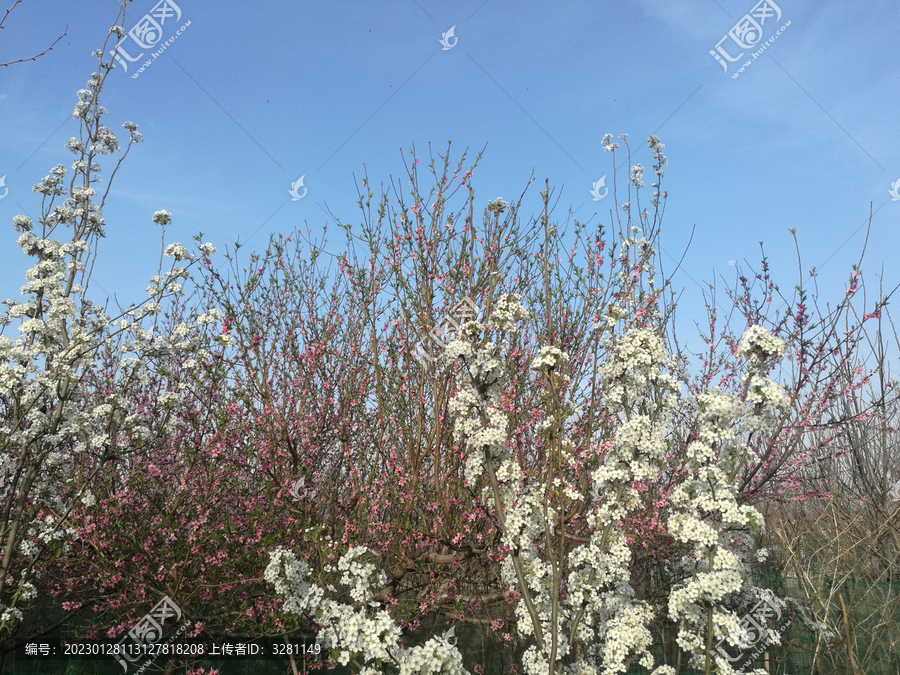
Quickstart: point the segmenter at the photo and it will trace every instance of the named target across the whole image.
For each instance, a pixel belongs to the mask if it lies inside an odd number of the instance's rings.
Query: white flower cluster
[[[220,321],[224,318],[222,312],[214,307],[197,318],[197,324],[201,325],[210,324],[214,324]]]
[[[312,613],[322,601],[324,594],[322,588],[309,584],[304,580],[310,569],[305,562],[296,559],[292,552],[280,548],[270,553],[270,563],[265,572],[265,579],[275,586],[276,593],[285,598],[284,611],[288,613],[301,615],[305,612]]]
[[[666,146],[661,143],[659,137],[651,134],[648,138],[648,147],[651,149],[653,158],[657,160],[659,167],[667,165],[667,161],[665,157],[662,153],[662,149]],[[664,170],[658,167],[655,171],[655,173],[660,176],[664,174]]]
[[[231,347],[236,346],[237,342],[233,336],[229,334],[221,334],[213,338],[215,342],[225,347]]]
[[[611,449],[591,479],[606,491],[587,521],[595,530],[589,542],[568,554],[565,597],[557,603],[556,622],[551,621],[552,566],[538,555],[537,541],[551,542],[562,514],[545,502],[543,486],[526,486],[517,463],[503,456],[494,475],[501,488],[494,496],[504,540],[512,553],[500,563],[503,583],[523,595],[515,610],[518,633],[524,637],[535,634],[539,643],[525,652],[524,664],[527,675],[549,672],[552,641],[557,660],[569,654],[568,631],[572,632],[592,661],[567,668],[567,674],[590,672],[623,673],[628,659],[637,659],[647,670],[653,670],[649,624],[655,612],[665,609],[637,600],[630,583],[631,552],[617,524],[641,507],[641,495],[634,487],[635,481],[652,481],[666,463],[667,445],[662,431],[675,425],[639,411],[640,393],[652,389],[665,395],[657,410],[667,416],[674,408],[678,381],[662,369],[668,365],[680,370],[665,351],[661,337],[647,328],[628,329],[618,340],[608,339],[608,356],[600,370],[614,406],[625,412]],[[672,588],[667,604],[669,617],[679,625],[678,644],[690,653],[692,665],[700,668],[706,657],[707,609],[712,608],[715,640],[737,633],[737,614],[727,606],[728,598],[744,588],[748,567],[728,547],[731,528],[762,528],[763,518],[755,508],[737,505],[737,490],[719,464],[718,450],[736,445],[735,426],[740,419],[760,416],[760,405],[749,411],[746,404],[781,401],[770,382],[750,381],[755,388],[747,401],[715,389],[695,397],[699,439],[688,446],[686,479],[671,493],[668,532],[694,549],[677,563],[699,562],[691,581]],[[468,482],[477,470],[489,470],[496,457],[484,450],[505,442],[504,425],[499,409],[499,365],[496,347],[467,342],[465,351],[459,342],[450,347],[468,363],[490,363],[490,367],[463,369],[457,375],[457,394],[449,408],[457,414],[456,431],[469,440]],[[554,347],[543,347],[532,363],[532,370],[563,370],[569,356]],[[757,331],[747,341],[757,349],[764,345],[768,355],[777,354],[776,345]],[[551,486],[561,494],[572,495],[576,488],[557,476]],[[570,448],[561,430],[556,428],[561,448]],[[668,675],[674,670],[661,666],[652,672]],[[555,424],[547,418],[541,424],[548,429]]]
[[[341,583],[352,587],[351,594],[360,608],[325,598],[324,589],[305,580],[310,568],[290,551],[280,548],[270,553],[270,561],[263,576],[284,599],[284,612],[300,615],[306,613],[313,615],[323,628],[316,639],[333,645],[338,654],[337,662],[345,666],[358,657],[364,666],[360,673],[378,673],[373,664],[378,661],[395,663],[402,675],[469,675],[462,665],[462,655],[455,647],[435,638],[418,647],[402,649],[397,642],[402,633],[386,610],[378,609],[380,603],[370,600],[373,583],[385,585],[387,576],[370,563],[361,562],[359,558],[367,552],[367,547],[353,547],[339,561],[337,567],[342,572]]]
[[[604,341],[608,353],[607,358],[598,371],[604,382],[608,398],[620,407],[628,406],[627,394],[632,393],[638,397],[647,387],[652,385],[659,386],[667,395],[667,406],[675,405],[674,393],[677,389],[677,383],[673,376],[660,372],[669,359],[661,337],[649,329],[631,329],[615,341],[608,337]]]
[[[463,358],[467,360],[471,359],[474,353],[474,349],[468,342],[457,340],[450,342],[445,351],[445,354],[448,360],[453,360]]]
[[[602,146],[604,150],[608,152],[614,152],[619,146],[618,144],[611,141],[612,135],[607,133],[602,140]],[[624,140],[624,135],[619,138]]]
[[[7,607],[0,602],[0,610],[3,610],[0,614],[0,628],[6,628],[18,625],[23,619],[23,613],[18,608],[12,607]]]
[[[181,400],[181,396],[176,392],[170,392],[165,392],[157,396],[157,402],[161,405],[165,407],[171,407]]]
[[[558,370],[568,364],[569,356],[556,347],[550,346],[546,346],[541,348],[536,358],[532,360],[531,369],[535,371],[542,371],[546,369],[553,369]]]
[[[501,198],[499,198],[489,203],[487,210],[494,213],[498,216],[506,210],[508,203]]]
[[[63,541],[64,552],[68,550],[69,540],[75,540],[76,531],[70,526],[62,522],[57,522],[53,517],[48,515],[43,521],[39,520],[35,520],[30,530],[36,534],[38,542],[43,543],[48,543],[54,541]]]
[[[747,431],[763,428],[766,414],[786,403],[778,385],[763,379],[744,375],[744,382],[749,384],[746,401],[719,390],[712,390],[696,396],[699,440],[688,447],[686,469],[691,478],[678,485],[669,498],[677,510],[668,519],[669,531],[681,541],[692,545],[697,567],[690,581],[673,589],[669,599],[669,617],[680,624],[678,644],[691,655],[690,665],[699,669],[704,666],[708,609],[712,609],[714,639],[717,644],[724,637],[734,646],[740,646],[740,640],[746,637],[738,629],[738,616],[735,610],[727,608],[727,599],[737,593],[760,594],[762,590],[745,583],[749,568],[743,559],[727,548],[733,536],[728,531],[745,529],[758,530],[764,528],[764,518],[754,507],[737,505],[737,490],[719,464],[716,448],[728,455],[729,448],[742,447],[735,437],[735,428]],[[743,335],[738,352],[740,356],[754,355],[761,364],[783,356],[785,344],[758,326],[753,326]],[[733,673],[724,657],[716,655],[715,660],[719,672]],[[745,417],[744,425],[738,425],[736,418]]]
[[[458,374],[457,383],[462,383],[457,394],[449,403],[449,411],[456,416],[455,429],[457,434],[467,437],[467,446],[470,450],[466,465],[466,479],[473,487],[484,470],[484,452],[491,453],[491,457],[506,458],[511,454],[506,444],[508,421],[500,409],[500,362],[496,355],[498,348],[494,343],[483,340],[477,351],[472,341],[483,327],[478,322],[468,322],[461,327],[460,334],[466,340],[456,340],[447,345],[445,353],[448,359],[459,359],[463,361],[465,373]],[[503,296],[497,301],[503,316],[521,316],[524,312],[516,300]],[[482,391],[476,391],[466,377],[485,383]]]
[[[648,137],[648,147],[651,149],[653,158],[656,160],[654,166],[654,172],[657,176],[656,182],[652,183],[651,187],[653,187],[654,191],[651,196],[650,205],[658,208],[660,196],[666,197],[668,193],[660,191],[661,178],[666,171],[662,168],[667,165],[667,159],[661,151],[666,146],[661,143],[659,138],[653,134]]]
[[[747,402],[756,406],[764,406],[774,409],[783,409],[790,403],[790,399],[784,393],[780,385],[774,382],[767,377],[761,377],[747,373],[743,377],[743,382],[750,381],[747,394]]]
[[[14,230],[21,233],[30,232],[33,226],[32,220],[26,216],[22,215],[18,215],[13,217]]]
[[[37,590],[33,584],[29,582],[23,582],[20,586],[19,591],[21,595],[22,600],[29,601],[36,598],[38,594]]]
[[[524,309],[520,303],[521,295],[514,292],[514,294],[505,294],[500,297],[494,305],[491,311],[491,321],[501,330],[507,332],[515,332],[517,329],[517,323],[522,319],[530,316]]]
[[[173,243],[166,248],[164,253],[168,257],[174,257],[176,261],[189,260],[193,260],[195,259],[181,243]]]
[[[742,337],[737,350],[737,356],[745,358],[754,357],[760,362],[766,362],[772,359],[780,359],[785,353],[786,345],[784,341],[774,336],[764,328],[758,325],[754,325],[747,329]]]
[[[699,409],[699,438],[709,444],[724,440],[732,440],[735,435],[732,423],[735,418],[741,416],[745,411],[744,407],[741,402],[736,396],[716,389],[700,394],[696,398]]]
[[[506,514],[504,537],[504,543],[515,551],[520,551],[523,558],[529,562],[538,561],[534,549],[534,544],[544,529],[542,514],[543,502],[540,494],[534,493],[520,493],[516,502],[512,504]],[[536,569],[532,569],[529,578],[531,583],[538,583],[543,575]],[[513,462],[505,462],[501,470],[508,470],[507,466]],[[553,524],[549,523],[552,532],[556,530]],[[536,586],[535,590],[540,590],[540,586]]]
[[[655,476],[654,470],[665,461],[666,447],[660,425],[647,415],[635,415],[630,420],[626,420],[617,430],[612,453],[609,457],[608,463],[599,468],[607,467],[614,470],[620,464],[629,466],[627,472],[629,480],[649,480]],[[611,473],[601,471],[595,480],[606,481],[615,478]],[[619,478],[626,477],[620,473]]]
[[[570,650],[567,632],[572,630],[593,658],[604,663],[604,674],[625,671],[627,659],[636,655],[648,668],[653,666],[648,625],[653,613],[648,603],[635,601],[633,589],[629,586],[631,554],[622,533],[610,528],[613,516],[591,515],[592,524],[602,524],[589,544],[572,551],[568,561],[567,593],[557,608],[557,621],[552,621],[553,604],[551,596],[552,566],[539,556],[535,541],[551,541],[562,514],[555,508],[545,509],[543,486],[520,486],[522,476],[516,460],[504,455],[494,475],[504,487],[495,497],[497,508],[502,511],[503,541],[513,553],[501,562],[501,579],[531,602],[520,601],[515,608],[518,633],[525,638],[533,632],[545,638],[525,652],[523,663],[528,675],[542,675],[550,669],[551,635],[555,635],[556,659],[566,658]],[[499,363],[493,343],[489,353],[472,346],[466,362],[491,359],[492,370],[462,369],[457,376],[457,396],[450,402],[450,410],[457,413],[456,431],[468,439],[467,481],[471,465],[482,469],[495,457],[485,452],[485,433],[506,428],[499,407]],[[659,426],[638,417],[619,431],[615,458],[601,468],[602,477],[618,485],[652,475],[644,463],[649,457],[658,464],[665,459],[665,448]],[[648,331],[623,337],[612,369],[623,385],[641,377],[644,383],[655,377],[651,367],[665,362],[666,356],[657,337]],[[562,372],[570,357],[553,346],[542,348],[530,364],[533,371],[552,371],[558,382],[568,383],[568,376]],[[555,477],[552,487],[564,495],[578,494],[575,485]],[[639,503],[639,495],[632,489],[628,502],[635,508]],[[568,672],[586,672],[583,664],[569,667]],[[560,448],[572,448],[570,440],[559,438]],[[575,409],[567,400],[562,405],[567,414]],[[475,419],[468,416],[469,410],[479,411]],[[545,419],[545,427],[556,423]]]
[[[171,213],[165,210],[155,211],[152,218],[154,223],[159,225],[164,226],[171,223]]]
[[[74,117],[81,120],[81,140],[71,138],[65,146],[76,155],[71,192],[67,191],[66,169],[60,164],[33,189],[44,197],[40,237],[33,232],[33,220],[20,214],[12,218],[22,252],[37,259],[22,288],[25,302],[5,301],[8,308],[0,317],[0,331],[19,319],[17,339],[0,335],[0,389],[14,401],[22,419],[5,420],[0,427],[3,444],[0,467],[8,467],[11,458],[26,458],[25,472],[37,471],[35,482],[19,482],[13,491],[4,478],[1,492],[8,511],[15,514],[9,524],[16,535],[6,543],[7,552],[30,561],[50,545],[61,543],[64,551],[77,536],[66,520],[36,520],[38,510],[67,513],[71,510],[61,495],[71,494],[70,481],[78,455],[92,449],[102,449],[111,442],[111,420],[125,418],[118,428],[132,433],[136,439],[148,435],[145,412],[131,414],[114,395],[93,404],[84,403],[88,393],[84,384],[100,350],[112,347],[112,336],[133,332],[134,340],[123,339],[118,352],[133,352],[137,358],[122,359],[116,383],[152,384],[148,358],[160,355],[197,355],[206,358],[197,341],[182,329],[180,336],[160,336],[151,343],[152,332],[140,329],[141,319],[160,313],[158,300],[164,293],[183,294],[179,284],[172,284],[170,276],[187,276],[187,272],[173,272],[152,285],[151,302],[142,309],[130,308],[116,328],[104,311],[86,298],[86,290],[74,280],[89,267],[92,237],[104,235],[104,224],[92,185],[101,181],[96,157],[118,151],[119,144],[111,130],[96,123],[107,112],[97,101],[103,79],[96,73],[79,93]],[[9,579],[0,579],[0,597],[32,598],[35,590],[23,576],[17,590]],[[74,228],[71,241],[64,243],[49,237],[59,225]],[[21,620],[21,610],[6,607],[0,622],[4,625]],[[134,125],[125,123],[133,143],[142,140]],[[81,500],[88,507],[97,499],[87,490]],[[170,247],[172,255],[187,257],[180,244]],[[153,215],[157,222],[169,221],[170,215],[161,211]],[[29,505],[22,513],[9,506],[16,503]],[[54,204],[56,197],[65,197],[64,204]]]
[[[641,188],[645,186],[642,181],[644,168],[643,165],[638,164],[631,167],[631,175],[629,180],[630,184],[636,187]]]

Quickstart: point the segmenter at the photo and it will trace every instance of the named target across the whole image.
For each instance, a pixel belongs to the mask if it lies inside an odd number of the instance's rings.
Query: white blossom
[[[16,558],[10,563],[25,570],[17,588],[10,575],[4,582],[3,596],[31,600],[37,592],[27,577],[31,562],[46,549],[60,547],[64,556],[78,535],[67,518],[77,494],[84,506],[94,506],[98,498],[83,485],[73,486],[69,480],[81,455],[110,444],[110,420],[124,415],[123,427],[131,430],[136,441],[149,439],[147,411],[124,410],[116,394],[89,404],[88,374],[97,367],[94,360],[102,349],[113,349],[112,336],[120,330],[119,354],[132,352],[137,356],[117,362],[125,377],[113,372],[116,384],[139,383],[148,387],[159,376],[151,371],[147,358],[162,353],[182,357],[199,353],[195,341],[179,339],[195,332],[194,326],[179,328],[179,336],[160,335],[151,343],[152,332],[141,329],[142,316],[160,312],[159,304],[151,301],[145,314],[129,312],[118,326],[85,296],[85,288],[74,282],[75,274],[86,270],[95,236],[102,237],[104,224],[93,185],[101,181],[96,157],[114,152],[120,147],[112,130],[96,122],[107,111],[96,102],[103,80],[96,72],[79,94],[73,117],[93,126],[90,135],[81,127],[82,141],[73,137],[64,145],[77,156],[73,164],[75,181],[64,181],[68,169],[58,164],[33,190],[46,198],[39,220],[41,236],[34,233],[32,219],[20,214],[12,217],[20,249],[35,260],[22,287],[23,302],[6,301],[7,309],[0,318],[0,329],[18,320],[18,339],[0,336],[0,389],[21,404],[19,415],[3,422],[0,433],[4,440],[0,461],[0,472],[10,476],[10,462],[20,457],[26,472],[36,471],[36,477],[27,492],[6,496],[20,500],[26,509],[10,517],[16,537],[9,543]],[[11,629],[24,618],[20,608],[1,606],[0,625]],[[148,289],[152,299],[166,291],[176,292],[175,284],[156,278]],[[73,226],[70,241],[57,241],[50,236],[61,227]],[[172,255],[187,257],[184,248],[177,244],[169,248]],[[134,125],[125,123],[133,141],[141,140]],[[64,515],[36,520],[39,510]],[[153,214],[158,223],[169,217],[166,211]],[[122,36],[121,28],[112,30]]]
[[[164,226],[171,223],[171,213],[165,210],[155,211],[152,217],[154,223]]]
[[[532,361],[530,370],[548,374],[554,395],[542,399],[557,406],[533,425],[537,434],[558,444],[561,469],[548,484],[527,479],[509,447],[510,422],[501,406],[502,351],[510,345],[490,341],[481,322],[464,322],[444,351],[448,360],[461,362],[455,371],[456,393],[447,406],[454,419],[454,434],[466,446],[465,479],[502,518],[501,542],[510,550],[500,561],[500,579],[506,588],[530,599],[514,604],[515,631],[524,638],[541,633],[543,643],[526,648],[522,664],[527,675],[544,675],[560,664],[550,664],[550,643],[555,640],[557,660],[568,657],[571,631],[589,660],[564,669],[567,675],[608,675],[624,672],[630,659],[655,675],[674,675],[674,668],[656,665],[651,651],[651,621],[662,612],[678,625],[677,644],[690,654],[690,666],[699,667],[710,657],[721,672],[730,672],[721,658],[706,654],[707,639],[742,639],[737,616],[729,604],[738,592],[750,595],[760,590],[748,584],[747,555],[731,551],[735,530],[759,531],[765,523],[756,508],[738,503],[738,487],[728,478],[733,458],[746,450],[740,435],[761,427],[774,410],[787,405],[780,387],[757,372],[745,376],[746,398],[714,389],[696,395],[685,407],[695,413],[697,439],[685,444],[684,475],[671,492],[666,512],[658,514],[670,535],[688,551],[664,563],[682,579],[657,606],[637,598],[632,583],[631,535],[621,524],[645,508],[641,489],[667,468],[675,426],[673,418],[679,383],[687,378],[684,364],[666,353],[662,334],[648,328],[632,328],[604,337],[605,359],[598,369],[615,428],[602,460],[589,475],[595,492],[585,519],[593,532],[586,543],[572,548],[556,563],[563,566],[567,593],[554,604],[549,596],[554,572],[546,551],[565,512],[545,498],[547,489],[576,501],[587,501],[566,471],[575,461],[564,421],[574,415],[577,407],[567,398],[569,355],[557,346],[542,346]],[[331,641],[343,666],[356,659],[366,673],[375,659],[396,658],[401,673],[463,673],[457,649],[435,639],[413,649],[398,649],[399,629],[374,598],[373,588],[387,584],[387,576],[365,557],[366,547],[352,547],[330,571],[338,572],[354,603],[348,606],[326,598],[324,589],[307,581],[308,567],[283,548],[272,552],[265,576],[284,600],[286,613],[312,612],[322,627],[318,638]],[[738,353],[766,363],[783,353],[782,343],[757,326],[745,333]],[[517,322],[528,317],[517,296],[503,295],[496,303],[494,317],[503,332],[514,332]],[[612,330],[629,312],[627,299],[608,307],[607,322]],[[666,163],[658,137],[647,140],[659,168]],[[640,184],[643,166],[632,168],[632,184]],[[615,150],[608,134],[603,140],[604,149]],[[712,636],[707,635],[709,608],[712,612]],[[495,481],[483,479],[491,471]]]
[[[738,346],[737,356],[747,358],[754,357],[760,362],[775,358],[781,358],[784,354],[786,346],[784,341],[774,336],[764,328],[758,325],[754,325],[746,330]]]
[[[397,659],[402,675],[428,675],[442,673],[453,675],[469,675],[462,665],[462,656],[456,647],[435,638],[418,647],[401,649],[398,643],[401,632],[385,609],[375,609],[380,606],[378,602],[366,602],[371,596],[373,584],[384,585],[387,577],[371,563],[363,563],[358,559],[367,553],[366,547],[352,547],[338,562],[337,569],[342,572],[341,583],[351,587],[351,595],[361,609],[326,598],[323,588],[306,580],[309,570],[305,562],[297,560],[292,552],[282,548],[272,551],[264,577],[284,600],[284,611],[293,614],[311,613],[323,628],[317,635],[318,640],[329,643],[338,650],[338,663],[346,666],[352,658],[357,658],[367,667],[361,672],[372,671],[375,660]]]
[[[176,261],[191,259],[193,259],[193,257],[183,245],[179,243],[173,243],[166,248],[164,254],[168,257],[174,257]]]

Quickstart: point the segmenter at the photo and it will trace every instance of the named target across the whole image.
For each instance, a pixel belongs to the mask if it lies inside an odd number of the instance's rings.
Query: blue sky
[[[123,305],[141,301],[159,262],[160,230],[150,219],[157,209],[174,214],[165,239],[189,244],[198,231],[222,253],[240,239],[242,259],[265,246],[269,233],[310,229],[317,241],[328,224],[329,252],[344,251],[345,237],[327,211],[347,222],[361,222],[353,173],[361,180],[364,163],[374,188],[405,176],[402,159],[414,143],[423,167],[430,142],[436,157],[452,141],[451,160],[468,147],[470,160],[487,144],[473,183],[482,206],[499,196],[513,202],[536,172],[524,204],[526,214],[538,214],[544,178],[562,194],[555,220],[564,225],[568,207],[581,222],[608,222],[612,198],[594,202],[589,191],[601,175],[612,181],[611,155],[601,148],[603,134],[628,134],[635,161],[646,166],[647,200],[652,176],[646,137],[659,135],[669,161],[663,185],[668,192],[662,243],[664,264],[671,270],[696,229],[675,284],[684,290],[679,309],[680,338],[698,347],[693,320],[705,324],[701,288],[717,279],[720,305],[726,306],[721,278],[735,280],[734,260],[758,267],[760,241],[764,241],[775,278],[787,294],[797,280],[796,252],[788,228],[797,228],[804,271],[817,266],[823,299],[838,300],[862,245],[871,201],[874,214],[864,269],[872,302],[882,273],[886,289],[897,285],[900,205],[888,192],[900,177],[899,88],[893,53],[900,24],[895,3],[780,2],[761,7],[750,0],[714,0],[542,3],[475,0],[471,2],[211,3],[176,0],[181,17],[169,17],[162,26],[163,41],[191,22],[139,77],[132,77],[148,56],[110,74],[104,91],[105,121],[123,142],[125,120],[136,123],[146,142],[133,148],[116,177],[104,215],[108,230],[91,283],[95,302],[115,293]],[[100,47],[119,10],[116,1],[23,0],[8,17],[0,35],[0,63],[40,53],[68,26],[67,36],[42,58],[0,69],[0,169],[7,191],[0,204],[0,297],[18,298],[29,260],[16,246],[11,218],[22,212],[37,220],[41,202],[30,189],[57,164],[71,165],[73,156],[62,146],[79,128],[71,116],[77,94],[98,65],[90,53]],[[762,40],[737,32],[752,48],[742,50],[728,34],[748,13],[761,19]],[[157,0],[137,0],[127,8],[126,32],[157,6]],[[308,194],[293,202],[288,190],[302,174]],[[724,69],[709,52],[717,47],[738,60]],[[738,67],[772,37],[772,43],[735,79]],[[132,57],[141,52],[130,37],[122,45]],[[439,40],[453,26],[449,50]],[[628,170],[620,164],[621,187]]]

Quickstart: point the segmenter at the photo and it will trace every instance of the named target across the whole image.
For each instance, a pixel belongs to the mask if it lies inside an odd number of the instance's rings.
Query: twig
[[[0,63],[0,66],[7,66],[18,63],[29,61],[33,61],[51,51],[56,44],[64,37],[67,35],[67,31],[68,25],[66,25],[63,34],[58,37],[46,50],[35,56],[28,58],[24,58],[4,63]],[[3,23],[11,12],[22,0],[15,0],[14,4],[8,9],[6,11],[2,19],[0,19],[0,29],[3,29]]]

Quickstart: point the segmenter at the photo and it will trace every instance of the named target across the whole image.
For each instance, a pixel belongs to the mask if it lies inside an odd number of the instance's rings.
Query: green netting
[[[782,645],[768,645],[752,662],[744,659],[732,664],[743,671],[763,668],[773,675],[900,675],[900,583],[873,582],[836,575],[830,576],[824,574],[813,553],[804,559],[805,577],[787,576],[783,565],[778,558],[759,567],[753,581],[758,587],[771,589],[779,596],[791,596],[801,601],[812,600],[818,608],[817,615],[826,619],[826,624],[840,631],[831,647],[796,616],[782,633]],[[854,664],[848,656],[841,597],[846,609]],[[651,650],[658,662],[662,664],[662,645],[655,645]],[[627,675],[645,675],[646,670],[635,664],[629,670]],[[786,615],[781,621],[768,627],[779,631],[789,620]],[[696,675],[700,672],[682,667],[680,675]],[[746,658],[754,651],[747,650]]]

